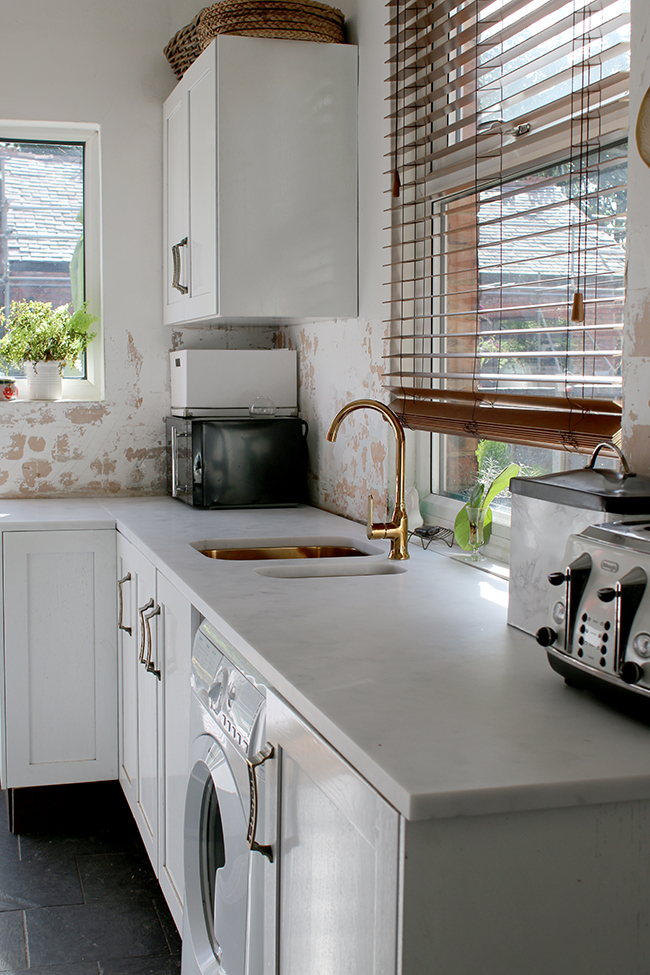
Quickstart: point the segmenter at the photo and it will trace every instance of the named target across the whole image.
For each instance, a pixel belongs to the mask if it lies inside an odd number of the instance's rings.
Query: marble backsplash
[[[620,515],[611,515],[601,511],[559,504],[539,499],[513,494],[511,514],[510,571],[508,624],[534,635],[541,626],[547,625],[552,592],[547,576],[550,572],[564,570],[563,558],[568,537],[591,525],[624,520]]]

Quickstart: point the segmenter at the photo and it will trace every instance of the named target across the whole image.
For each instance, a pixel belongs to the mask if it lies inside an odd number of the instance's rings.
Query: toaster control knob
[[[548,579],[549,583],[553,586],[559,586],[563,584],[566,580],[566,575],[561,572],[553,572],[548,575]]]
[[[603,602],[610,602],[616,598],[617,593],[614,588],[606,587],[608,588],[602,588],[597,591],[598,598]]]
[[[551,646],[557,638],[557,634],[550,626],[543,626],[536,632],[536,639],[539,644],[544,647]]]
[[[640,680],[644,672],[644,668],[635,662],[631,661],[626,661],[622,666],[620,670],[620,676],[623,681],[629,684],[635,684]]]

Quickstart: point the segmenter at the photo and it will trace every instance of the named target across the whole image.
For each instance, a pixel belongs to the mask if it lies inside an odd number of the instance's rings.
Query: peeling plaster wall
[[[365,520],[368,493],[374,493],[381,518],[393,489],[393,435],[378,413],[358,412],[347,418],[333,446],[323,439],[333,415],[352,398],[388,399],[381,383],[385,328],[384,281],[388,236],[383,229],[387,199],[385,116],[386,7],[377,0],[342,0],[338,4],[346,16],[349,41],[359,44],[359,318],[343,321],[304,323],[274,328],[187,328],[171,332],[161,325],[162,103],[176,82],[161,52],[171,35],[194,17],[201,5],[192,0],[3,0],[0,39],[0,117],[100,123],[102,130],[103,204],[103,278],[107,400],[100,404],[6,404],[0,407],[0,496],[164,492],[163,418],[168,408],[168,349],[173,348],[234,348],[288,346],[300,350],[300,409],[310,425],[311,496],[314,503],[358,520]],[[624,358],[624,447],[635,470],[650,475],[650,171],[640,159],[632,142],[630,151],[629,290]],[[633,32],[631,120],[635,120],[641,98],[650,83],[650,11],[646,0],[632,0]]]
[[[646,476],[650,475],[650,169],[642,160],[637,149],[634,137],[637,115],[643,96],[650,86],[650,7],[645,0],[632,0],[632,76],[631,80],[628,214],[628,277],[623,365],[624,413],[623,448],[633,470]]]
[[[377,505],[376,516],[383,519],[389,499],[393,502],[394,452],[390,427],[376,411],[359,411],[346,418],[333,445],[324,440],[327,429],[336,412],[351,399],[371,398],[386,402],[388,397],[382,386],[385,326],[384,281],[388,236],[384,230],[387,185],[385,152],[386,110],[384,85],[387,35],[385,6],[374,0],[353,0],[337,4],[345,14],[349,40],[359,45],[359,318],[283,327],[279,341],[299,350],[300,372],[299,400],[301,412],[308,422],[312,478],[311,491],[313,503],[360,521],[366,521],[368,495],[372,492]]]

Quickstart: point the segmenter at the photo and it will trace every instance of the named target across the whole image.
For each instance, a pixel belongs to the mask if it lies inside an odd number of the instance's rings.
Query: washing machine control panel
[[[245,754],[259,749],[258,738],[264,735],[264,694],[255,684],[251,683],[203,631],[199,629],[194,640],[192,656],[192,690],[230,740]]]

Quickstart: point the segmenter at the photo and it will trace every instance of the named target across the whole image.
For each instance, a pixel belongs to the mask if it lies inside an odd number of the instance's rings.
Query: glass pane
[[[477,441],[471,438],[443,436],[441,489],[437,493],[467,501],[475,483],[480,480],[487,485],[509,464],[516,463],[520,465],[520,475],[525,476],[537,476],[554,472],[584,468],[589,458],[582,454],[490,441]],[[510,494],[500,496],[493,502],[492,507],[510,508]],[[614,466],[614,460],[599,456],[599,467]]]
[[[83,201],[84,147],[80,144],[35,143],[0,140],[0,304],[8,314],[12,301],[33,300],[52,303],[53,307],[70,304],[76,309],[84,302]],[[80,361],[64,371],[64,376],[85,377],[85,362]],[[12,374],[20,374],[19,369],[11,369]]]

